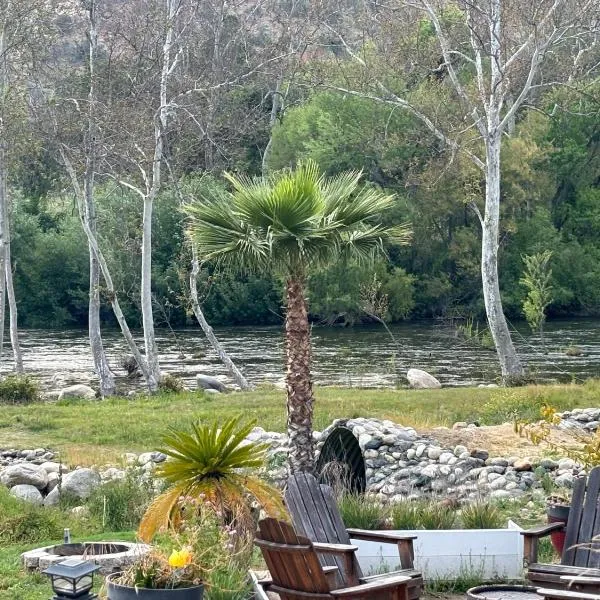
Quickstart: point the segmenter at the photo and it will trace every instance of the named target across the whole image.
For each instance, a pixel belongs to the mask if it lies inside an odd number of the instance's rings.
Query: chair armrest
[[[524,538],[524,561],[526,565],[537,562],[538,558],[538,547],[539,539],[547,536],[553,532],[562,531],[566,525],[563,523],[551,523],[553,524],[544,525],[529,529],[520,533]]]
[[[549,524],[543,525],[526,530],[520,532],[522,536],[527,537],[534,537],[539,538],[544,537],[548,535],[553,532],[562,530],[565,526],[565,523],[553,523]]]
[[[560,576],[560,580],[566,581],[570,583],[579,585],[584,586],[588,585],[596,587],[600,587],[600,577],[589,576],[583,575],[564,575]]]
[[[322,553],[335,554],[353,553],[357,551],[358,547],[354,545],[337,544],[333,544],[317,542],[313,542],[313,546],[315,550]]]
[[[355,553],[358,549],[358,547],[353,545],[321,543],[319,542],[313,542],[313,547],[316,552],[326,554],[332,554],[340,556],[344,566],[344,571],[351,585],[355,585],[359,583],[358,575],[356,571],[356,564]]]
[[[401,568],[405,569],[414,569],[414,555],[413,540],[419,536],[402,536],[389,532],[384,532],[355,529],[351,528],[346,531],[351,538],[368,541],[391,544],[397,544],[399,552]]]
[[[392,532],[380,531],[375,531],[351,528],[346,530],[348,534],[351,538],[358,539],[366,541],[370,541],[386,543],[396,543],[403,540],[412,540],[417,539],[418,536],[402,536]]]
[[[381,598],[381,595],[377,596],[377,592],[392,588],[404,588],[404,596],[406,599],[406,584],[410,581],[411,577],[401,576],[392,576],[377,581],[336,590],[329,591],[334,598],[342,598],[365,597],[371,595],[375,598]]]

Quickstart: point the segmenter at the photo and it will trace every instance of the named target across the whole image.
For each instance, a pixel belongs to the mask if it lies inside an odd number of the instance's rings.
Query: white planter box
[[[464,530],[436,530],[392,531],[396,534],[402,535],[419,536],[414,540],[415,560],[415,568],[423,573],[425,580],[445,579],[453,580],[465,575],[472,575],[483,580],[501,579],[506,580],[523,578],[523,540],[518,526],[510,521],[507,529]],[[399,568],[398,550],[396,545],[362,541],[353,539],[352,543],[359,547],[358,556],[364,574],[371,574],[393,570]]]

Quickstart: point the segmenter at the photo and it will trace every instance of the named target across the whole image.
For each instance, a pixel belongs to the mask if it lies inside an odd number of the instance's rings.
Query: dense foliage
[[[340,97],[328,92],[311,94],[301,106],[291,109],[275,131],[271,159],[273,169],[283,167],[300,158],[313,157],[330,175],[349,168],[364,169],[365,178],[396,193],[395,208],[387,218],[399,223],[410,219],[414,233],[412,247],[390,249],[390,264],[381,259],[374,268],[340,262],[316,272],[310,280],[310,304],[313,320],[350,323],[369,320],[362,307],[361,290],[376,274],[389,301],[385,317],[390,320],[429,316],[482,315],[479,257],[480,227],[464,201],[474,183],[469,168],[457,163],[446,173],[437,161],[427,158],[428,148],[414,139],[421,127],[406,116],[360,98]],[[549,315],[600,315],[600,137],[600,83],[596,82],[586,101],[574,93],[548,99],[548,103],[560,101],[552,117],[530,112],[518,124],[516,134],[505,143],[503,169],[504,210],[501,255],[501,280],[507,314],[520,319],[526,290],[519,282],[524,272],[523,256],[551,249],[553,300],[547,311]],[[81,251],[86,242],[70,196],[54,192],[35,199],[22,194],[15,197],[13,236],[14,272],[21,319],[24,326],[85,326],[87,317],[88,254]],[[155,311],[158,325],[182,326],[190,321],[186,290],[190,258],[184,240],[185,219],[175,192],[171,187],[162,194],[155,213],[154,272]],[[199,287],[208,321],[218,325],[276,324],[282,321],[282,281],[265,275],[234,275],[204,264]],[[139,321],[139,280],[141,204],[133,194],[106,183],[98,197],[100,231],[131,323]],[[207,180],[190,175],[194,187],[205,185]],[[113,323],[107,301],[105,321]],[[26,189],[23,178],[14,184]],[[211,179],[211,185],[226,185]]]
[[[394,206],[381,218],[387,226],[410,221],[414,235],[411,247],[388,246],[389,259],[370,267],[343,262],[312,272],[309,283],[311,318],[318,322],[349,324],[372,319],[364,309],[364,289],[378,279],[383,318],[391,321],[429,316],[484,316],[480,272],[481,227],[470,205],[483,209],[484,177],[463,152],[455,155],[411,112],[391,103],[374,101],[371,76],[412,103],[477,154],[482,148],[447,77],[432,22],[418,13],[391,12],[372,30],[364,29],[360,6],[350,3],[331,12],[345,18],[329,23],[328,11],[269,1],[241,19],[237,5],[181,3],[175,62],[168,83],[169,117],[164,139],[162,186],[153,214],[152,283],[156,325],[180,326],[191,322],[187,289],[191,258],[182,203],[202,195],[201,186],[227,187],[222,171],[253,176],[295,165],[300,160],[312,159],[330,176],[352,169],[363,170],[366,182],[396,196]],[[30,9],[5,17],[16,50],[7,53],[0,105],[5,160],[0,165],[8,177],[12,232],[12,261],[21,323],[26,326],[64,327],[87,325],[88,252],[63,151],[79,176],[90,153],[85,124],[89,90],[87,5],[22,0]],[[537,86],[503,138],[500,250],[500,278],[505,311],[511,319],[524,316],[523,258],[551,250],[552,296],[547,315],[600,315],[600,81],[597,74],[598,45],[592,45],[575,58],[571,45],[553,48],[542,78],[546,81],[569,81],[569,86]],[[165,18],[163,2],[97,0],[99,46],[94,67],[95,193],[99,238],[129,323],[139,326],[142,201],[131,187],[143,188],[152,156]],[[233,275],[203,262],[199,282],[201,302],[209,323],[216,325],[278,324],[282,319],[282,281],[269,275]],[[466,33],[460,4],[449,3],[440,16],[456,47]],[[467,89],[477,86],[473,67],[457,58],[456,71]],[[106,291],[103,291],[103,322],[114,324]],[[372,73],[363,74],[349,48],[360,52]],[[338,29],[350,45],[336,42]],[[531,2],[522,2],[522,11],[533,10]],[[507,16],[506,29],[519,26]]]

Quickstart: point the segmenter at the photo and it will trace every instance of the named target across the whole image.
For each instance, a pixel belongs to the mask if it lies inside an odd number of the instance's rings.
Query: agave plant
[[[157,531],[178,524],[185,506],[200,502],[207,502],[223,515],[235,515],[242,521],[250,515],[250,499],[254,499],[269,515],[281,518],[286,515],[280,493],[277,489],[250,472],[264,464],[267,444],[247,443],[246,439],[255,423],[240,425],[240,418],[231,418],[220,427],[217,423],[205,424],[198,422],[192,423],[190,432],[173,429],[163,438],[163,447],[159,450],[169,457],[157,467],[156,474],[167,482],[168,488],[151,503],[141,521],[138,533],[141,540],[150,541]]]

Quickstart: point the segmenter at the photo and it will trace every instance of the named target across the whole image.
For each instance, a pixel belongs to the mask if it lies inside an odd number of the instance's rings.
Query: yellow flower
[[[173,550],[170,556],[168,561],[170,566],[174,568],[182,568],[191,563],[192,555],[187,549],[183,549],[179,551]]]

